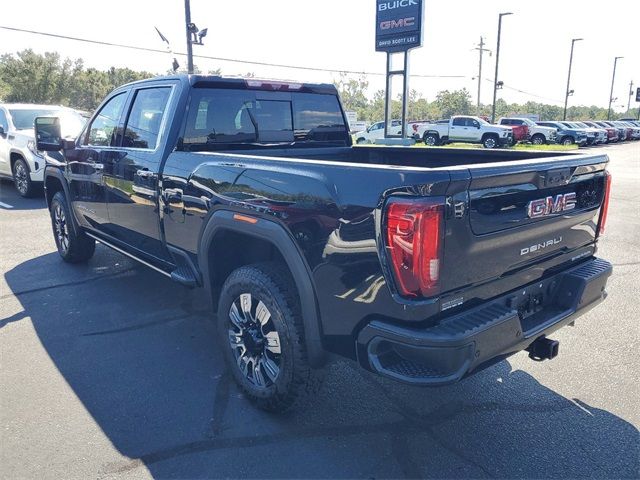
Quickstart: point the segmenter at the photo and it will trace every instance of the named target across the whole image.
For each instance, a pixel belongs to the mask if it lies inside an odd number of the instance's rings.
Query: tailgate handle
[[[571,178],[571,168],[563,168],[565,169],[550,170],[545,173],[545,177],[544,186],[549,187],[559,186],[568,184]]]

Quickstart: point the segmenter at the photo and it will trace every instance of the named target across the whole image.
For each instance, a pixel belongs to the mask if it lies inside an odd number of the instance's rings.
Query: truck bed
[[[235,154],[274,157],[284,157],[292,159],[306,159],[364,164],[369,165],[380,165],[435,168],[477,165],[486,164],[519,161],[531,161],[552,158],[560,158],[575,157],[577,153],[557,151],[529,151],[505,149],[504,150],[436,148],[422,148],[359,146],[355,147],[317,148],[276,148],[244,149],[232,152]]]

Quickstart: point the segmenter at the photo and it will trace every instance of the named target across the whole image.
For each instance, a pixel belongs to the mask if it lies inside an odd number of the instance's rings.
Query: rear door
[[[469,168],[471,177],[466,192],[460,192],[456,198],[467,198],[467,212],[461,217],[448,220],[445,246],[443,290],[461,289],[508,277],[515,272],[530,272],[530,278],[537,278],[551,265],[578,260],[594,253],[600,207],[604,196],[606,156],[567,155],[542,161],[519,161]],[[462,181],[458,188],[465,188]],[[511,283],[510,288],[519,286]]]
[[[158,175],[163,155],[164,138],[166,134],[167,109],[174,87],[171,83],[162,83],[133,90],[125,119],[122,139],[118,149],[121,154],[117,162],[111,164],[104,178],[107,196],[110,234],[130,246],[162,260],[168,259],[168,255],[162,243],[159,223],[158,200]]]
[[[457,117],[452,120],[449,130],[449,134],[450,140],[455,141],[468,141],[468,129],[465,117]]]

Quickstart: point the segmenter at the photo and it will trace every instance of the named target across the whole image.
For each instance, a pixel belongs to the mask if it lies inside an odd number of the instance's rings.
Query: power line
[[[262,66],[293,69],[298,70],[323,72],[332,73],[343,73],[359,75],[363,75],[384,76],[384,73],[313,67],[272,63],[249,60],[243,60],[203,55],[194,55],[194,58]],[[151,48],[90,39],[46,32],[25,29],[0,25],[0,29],[68,40],[98,45],[130,49],[155,53],[166,54],[166,50]],[[560,100],[554,99],[529,92],[506,85],[503,87],[532,97],[562,103]],[[411,74],[410,77],[415,78],[468,78],[464,75],[437,75]],[[175,55],[186,56],[186,53],[174,52]],[[493,83],[493,79],[484,79]]]
[[[315,71],[333,73],[342,73],[362,75],[367,75],[384,76],[385,73],[323,68],[317,67],[290,65],[264,62],[249,60],[241,60],[228,58],[203,55],[192,55],[196,58],[245,64],[311,71]],[[135,50],[166,54],[166,50],[102,41],[71,36],[4,26],[0,25],[0,29],[18,32],[57,38],[99,45],[131,49]],[[466,75],[434,75],[412,74],[411,77],[424,78],[466,78]],[[175,55],[186,56],[186,53],[175,52]]]
[[[554,102],[558,103],[562,103],[562,100],[552,98],[539,95],[509,86],[507,84],[503,84],[503,88],[507,89],[533,97],[539,98],[545,100]],[[493,84],[494,80],[489,78],[484,78],[484,80]]]

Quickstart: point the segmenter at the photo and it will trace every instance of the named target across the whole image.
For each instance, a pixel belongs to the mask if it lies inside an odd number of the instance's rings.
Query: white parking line
[[[0,207],[7,209],[11,209],[14,207],[11,205],[7,204],[3,202],[0,202]]]

